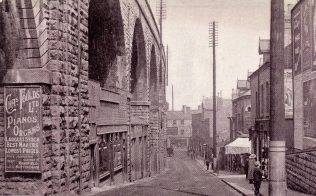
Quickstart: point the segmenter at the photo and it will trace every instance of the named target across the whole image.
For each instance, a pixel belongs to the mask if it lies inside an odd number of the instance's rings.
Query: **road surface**
[[[146,180],[142,183],[138,183],[128,186],[110,190],[97,194],[99,196],[184,196],[188,195],[205,196],[236,196],[241,195],[221,181],[221,180],[207,172],[194,160],[192,160],[187,156],[186,151],[175,151],[174,157],[169,158],[169,170],[165,173],[158,176],[153,179],[146,181]]]

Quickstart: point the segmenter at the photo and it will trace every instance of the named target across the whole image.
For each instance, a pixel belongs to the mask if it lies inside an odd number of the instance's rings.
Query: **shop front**
[[[251,130],[252,150],[252,151],[257,157],[257,162],[258,160],[261,164],[265,176],[267,176],[268,170],[268,166],[267,168],[268,163],[269,139],[270,141],[269,128],[269,119],[256,119],[255,129]]]

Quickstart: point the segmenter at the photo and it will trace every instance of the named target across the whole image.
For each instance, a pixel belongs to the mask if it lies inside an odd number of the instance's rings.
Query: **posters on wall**
[[[4,93],[5,133],[5,172],[16,172],[37,173],[41,172],[41,155],[40,151],[41,147],[41,87],[6,87]]]
[[[292,26],[293,48],[293,65],[294,75],[300,74],[301,72],[309,69],[312,67],[313,70],[316,70],[316,52],[315,48],[316,38],[315,40],[316,33],[316,29],[312,25],[316,26],[315,5],[314,0],[306,0],[300,2],[299,6],[296,6],[292,11]]]
[[[305,137],[311,137],[316,138],[316,132],[313,130],[316,130],[316,79],[312,79],[314,80],[307,81],[303,83],[303,117],[304,129],[304,133]]]
[[[288,119],[292,119],[293,117],[293,109],[294,105],[293,100],[293,91],[292,74],[292,69],[284,69],[284,95],[285,113],[285,118]]]
[[[313,3],[312,11],[313,15],[312,13],[313,17],[313,65],[312,70],[316,70],[316,2]]]
[[[296,7],[292,12],[292,27],[293,45],[293,66],[294,74],[296,75],[301,73],[301,11],[300,7]]]
[[[301,71],[304,71],[311,68],[312,63],[312,59],[313,31],[312,24],[313,26],[312,19],[312,8],[313,0],[305,0],[302,5],[302,32],[301,36],[302,40],[302,62],[303,70]]]

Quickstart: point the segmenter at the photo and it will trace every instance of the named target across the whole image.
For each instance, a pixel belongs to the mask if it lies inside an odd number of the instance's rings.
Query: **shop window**
[[[108,164],[109,158],[108,147],[105,136],[103,136],[99,144],[99,157],[100,173],[101,175],[108,171],[109,171]]]

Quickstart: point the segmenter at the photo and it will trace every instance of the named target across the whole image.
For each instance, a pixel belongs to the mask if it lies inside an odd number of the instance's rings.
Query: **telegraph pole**
[[[271,0],[271,19],[270,46],[271,50],[270,52],[271,56],[270,73],[270,129],[271,139],[269,149],[269,196],[286,196],[286,183],[285,160],[285,122],[284,99],[283,94],[284,96],[284,0]]]
[[[217,28],[218,26],[216,22],[214,20],[213,22],[209,24],[209,46],[212,47],[213,55],[213,171],[217,173],[218,172],[217,167],[217,143],[216,139],[217,134],[216,125],[216,101],[216,47],[218,44],[218,32]]]
[[[172,111],[174,111],[174,95],[173,84],[172,87]]]
[[[166,4],[165,0],[158,0],[156,6],[156,14],[159,19],[160,33],[161,46],[163,45],[162,40],[162,20],[166,19]],[[159,5],[158,3],[159,1]]]

